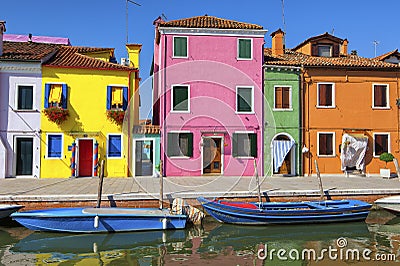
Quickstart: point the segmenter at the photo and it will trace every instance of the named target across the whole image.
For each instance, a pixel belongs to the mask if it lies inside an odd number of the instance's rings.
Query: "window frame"
[[[238,38],[237,41],[237,60],[253,60],[253,39],[251,38]],[[250,40],[250,58],[246,58],[240,57],[240,40]]]
[[[15,109],[16,111],[25,112],[35,111],[36,110],[35,107],[36,103],[35,98],[35,94],[36,88],[35,84],[28,84],[22,83],[18,83],[17,82],[16,87],[15,96],[16,94],[15,101]],[[32,109],[19,109],[19,103],[18,105],[20,95],[19,94],[19,87],[21,86],[32,87]]]
[[[389,94],[390,90],[389,89],[389,84],[379,83],[373,83],[372,86],[372,109],[378,109],[385,110],[390,109],[390,104],[389,100],[390,100]],[[375,86],[386,86],[386,106],[375,106]]]
[[[128,106],[130,102],[129,95],[129,90],[127,85],[121,84],[108,84],[106,87],[106,110],[119,111],[126,111]],[[122,90],[123,103],[121,108],[116,108],[112,107],[112,88],[121,88]],[[126,96],[126,100],[125,98]]]
[[[317,103],[316,107],[318,108],[325,109],[332,109],[336,108],[335,97],[335,83],[331,82],[318,82],[317,85]],[[331,94],[332,100],[332,105],[320,105],[320,85],[332,85],[332,96]]]
[[[235,112],[237,114],[253,114],[255,113],[254,102],[254,86],[236,86],[235,103],[236,101]],[[247,89],[251,89],[251,111],[239,111],[238,108],[238,90],[242,88]]]
[[[320,157],[326,157],[324,158],[332,157],[330,158],[336,157],[336,139],[335,132],[317,132],[317,156]],[[332,154],[320,154],[320,135],[322,134],[331,134],[332,136]]]
[[[49,99],[52,87],[52,85],[61,85],[62,87],[61,102],[61,106],[58,106],[66,111],[68,108],[68,100],[69,96],[68,95],[69,91],[68,84],[65,82],[47,82],[49,83],[44,83],[44,97],[43,108],[46,109],[52,107],[50,104]],[[48,95],[46,94],[47,90],[47,85],[49,85],[49,93]],[[63,99],[65,99],[65,103],[64,104]],[[65,96],[64,94],[65,91]],[[47,108],[46,106],[47,104]]]
[[[286,85],[274,85],[274,95],[273,97],[274,101],[273,110],[276,111],[293,111],[292,98],[292,86]],[[276,105],[276,89],[279,88],[289,88],[289,107],[287,108],[277,108]]]
[[[376,135],[386,135],[388,139],[387,142],[388,147],[387,148],[387,152],[390,153],[391,151],[390,147],[391,149],[390,133],[388,132],[374,132],[373,135],[373,156],[374,158],[378,158],[380,157],[380,153],[379,155],[377,154],[376,153],[375,147]]]
[[[258,149],[259,149],[257,132],[251,131],[236,131],[232,133],[231,142],[232,140],[232,153],[231,153],[233,158],[242,159],[254,159],[258,157]],[[237,135],[244,135],[246,134],[248,136],[250,143],[249,142],[250,146],[250,156],[242,155],[235,155],[234,150],[234,145],[235,147],[234,141],[234,137],[235,133]],[[255,141],[256,148],[255,155],[257,156],[251,156],[252,154],[252,145],[251,141],[252,141],[251,137],[249,137],[249,134],[254,134],[256,137],[256,143]]]
[[[318,56],[321,57],[333,57],[333,45],[327,44],[317,44]],[[321,48],[324,47],[329,47],[330,54],[329,56],[325,56],[320,54],[320,46]]]
[[[123,134],[117,133],[110,133],[108,134],[107,135],[107,140],[106,155],[108,159],[122,159],[123,157]],[[120,138],[120,144],[121,142],[120,149],[120,156],[110,156],[110,136],[119,136]]]
[[[170,112],[173,113],[190,113],[190,85],[186,84],[175,84],[171,85],[171,105]],[[176,87],[186,87],[188,92],[188,96],[187,100],[188,102],[187,106],[187,110],[174,110],[174,88]]]
[[[194,145],[194,136],[193,132],[186,130],[178,131],[173,131],[175,130],[167,132],[167,142],[169,138],[169,134],[178,134],[178,145],[179,143],[179,135],[182,134],[191,134],[192,136],[192,156],[180,155],[170,155],[169,148],[169,144],[168,142],[165,150],[166,150],[165,154],[166,154],[168,158],[181,159],[189,159],[193,157]],[[179,149],[181,152],[180,146]],[[190,150],[190,147],[189,148]]]
[[[62,159],[64,156],[64,134],[62,133],[46,133],[46,159],[53,160],[58,159]],[[51,136],[61,136],[61,153],[59,157],[56,157],[50,156],[49,151],[49,137]]]
[[[172,51],[172,58],[186,58],[187,60],[189,53],[189,46],[188,44],[189,40],[188,36],[173,36]],[[183,56],[175,55],[175,39],[177,39],[178,38],[185,38],[186,40],[186,56]]]

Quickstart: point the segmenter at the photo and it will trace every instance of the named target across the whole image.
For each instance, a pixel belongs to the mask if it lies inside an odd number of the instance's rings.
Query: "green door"
[[[27,138],[23,137],[25,138],[16,138],[16,175],[32,175],[33,167],[33,138]]]

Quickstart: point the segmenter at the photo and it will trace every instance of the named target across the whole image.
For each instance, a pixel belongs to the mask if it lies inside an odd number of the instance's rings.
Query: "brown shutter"
[[[276,87],[275,90],[275,108],[279,109],[283,107],[282,99],[282,95],[283,91],[281,90],[284,88],[280,87]]]
[[[384,85],[375,85],[374,88],[374,106],[377,107],[385,107],[387,106],[386,97],[386,86]]]
[[[318,87],[318,105],[321,106],[326,106],[326,84],[319,84]]]
[[[331,106],[333,105],[333,101],[332,96],[333,92],[332,85],[330,84],[326,84],[328,85],[324,85],[326,86],[325,95],[326,106]]]
[[[287,108],[286,109],[290,108],[290,88],[288,87],[284,87],[282,92],[282,96],[283,96],[282,102],[283,108]]]
[[[326,134],[326,155],[333,155],[333,134]]]
[[[327,151],[326,146],[326,135],[324,134],[319,134],[319,154],[321,155],[325,155]]]
[[[334,44],[333,47],[333,55],[331,56],[335,57],[338,57],[339,55],[339,44]]]
[[[314,56],[318,56],[318,48],[317,44],[312,44],[311,51],[311,55]]]

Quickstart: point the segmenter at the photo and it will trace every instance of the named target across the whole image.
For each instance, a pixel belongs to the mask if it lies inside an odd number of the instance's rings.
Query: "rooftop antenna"
[[[142,5],[131,0],[126,0],[126,41],[127,45],[129,43],[128,36],[129,31],[128,30],[128,23],[129,25],[128,16],[128,2],[134,4],[138,6],[140,6]]]
[[[165,18],[165,21],[168,21],[168,19],[164,13],[162,13],[161,16],[164,20]]]
[[[285,48],[285,43],[286,27],[285,19],[284,10],[284,0],[281,0],[282,6],[282,18],[283,26],[283,30],[285,34],[283,36],[283,44]]]
[[[376,40],[373,41],[374,49],[374,57],[378,56],[377,55],[376,53],[377,47],[377,46],[380,42]]]

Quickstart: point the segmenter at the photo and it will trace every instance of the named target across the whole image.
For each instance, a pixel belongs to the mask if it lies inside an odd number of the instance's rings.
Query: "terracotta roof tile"
[[[0,60],[24,61],[41,61],[49,55],[55,52],[60,46],[56,44],[50,44],[30,42],[11,42],[5,41],[3,44],[3,53],[1,57],[0,55]]]
[[[88,47],[66,46],[62,46],[57,52],[45,65],[48,66],[73,67],[91,68],[102,69],[130,70],[134,69],[133,68],[121,65],[114,63],[108,62],[85,55],[87,53],[99,52],[106,51],[112,51],[112,48],[100,48]]]
[[[160,134],[160,127],[157,125],[142,125],[140,126],[134,126],[133,131],[134,134]]]
[[[371,59],[362,57],[355,55],[351,55],[336,57],[326,57],[310,56],[302,53],[296,52],[290,49],[286,49],[284,54],[280,56],[273,56],[271,48],[265,48],[264,51],[265,65],[296,66],[321,67],[346,67],[369,68],[388,68],[396,69],[400,68],[399,66],[390,63],[386,63],[375,59]]]
[[[160,22],[159,26],[166,27],[194,28],[208,28],[229,29],[263,29],[263,27],[259,25],[247,23],[224,19],[212,16],[205,15],[203,16],[199,16],[165,22]]]
[[[323,34],[311,37],[307,39],[298,45],[294,48],[291,50],[296,50],[308,43],[317,41],[321,39],[329,39],[333,41],[338,43],[342,43],[343,41],[343,39],[337,37],[332,35],[327,32],[326,32]]]
[[[394,49],[396,50],[391,51],[379,56],[378,56],[373,59],[379,60],[383,60],[391,56],[400,56],[400,52],[399,54],[398,49]]]

